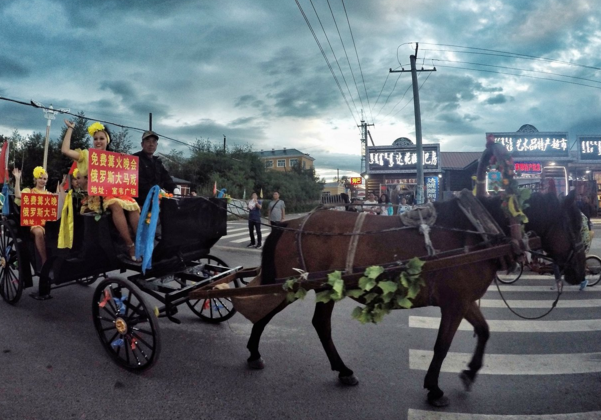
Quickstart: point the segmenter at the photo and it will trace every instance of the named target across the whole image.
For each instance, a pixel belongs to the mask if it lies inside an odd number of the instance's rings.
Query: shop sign
[[[21,204],[21,226],[44,226],[46,221],[56,221],[58,218],[58,199],[57,195],[51,194],[22,193]]]
[[[368,174],[387,173],[415,173],[417,169],[417,147],[372,146],[367,148]],[[423,158],[422,161],[424,171],[436,172],[440,171],[440,152],[439,144],[429,144],[422,147]]]
[[[362,177],[351,177],[350,180],[350,184],[353,185],[361,185],[362,183]]]
[[[579,160],[597,161],[601,161],[601,135],[599,136],[579,136],[577,140],[579,147]]]
[[[525,173],[540,173],[542,172],[542,168],[540,163],[534,162],[516,162],[515,165],[515,170],[516,172]]]
[[[438,201],[439,183],[439,176],[430,176],[425,178],[426,196],[429,202]]]
[[[94,149],[90,149],[88,163],[88,194],[94,196],[119,196],[138,197],[138,175],[139,157]]]
[[[541,132],[533,133],[519,133],[487,133],[487,138],[494,135],[494,141],[501,144],[515,157],[569,157],[568,142],[568,136],[567,132],[550,133]]]

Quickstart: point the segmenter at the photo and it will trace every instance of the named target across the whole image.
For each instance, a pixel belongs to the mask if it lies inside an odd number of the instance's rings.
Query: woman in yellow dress
[[[19,207],[21,204],[21,193],[52,194],[46,190],[46,186],[48,179],[48,173],[41,167],[39,166],[34,169],[33,173],[35,184],[33,188],[20,189],[20,183],[22,171],[18,168],[14,168],[13,173],[15,177],[15,186],[14,190],[15,194],[15,202]],[[45,236],[44,221],[42,225],[30,226],[32,236],[33,236],[36,248],[40,256],[42,265],[46,262],[47,258],[45,240]]]
[[[111,211],[113,221],[116,228],[125,243],[129,255],[133,261],[136,261],[135,256],[135,240],[140,212],[140,208],[136,201],[130,197],[112,196],[102,196],[102,207]],[[65,120],[67,128],[61,149],[62,153],[77,162],[78,177],[83,178],[88,176],[88,150],[75,149],[71,150],[71,136],[75,124],[71,121]],[[93,148],[100,150],[108,150],[108,146],[110,142],[110,135],[107,129],[101,123],[95,122],[88,128],[88,132],[93,138]],[[100,197],[92,196],[88,196],[87,203],[87,209],[100,209]],[[133,240],[130,235],[128,225],[128,221],[133,231]]]

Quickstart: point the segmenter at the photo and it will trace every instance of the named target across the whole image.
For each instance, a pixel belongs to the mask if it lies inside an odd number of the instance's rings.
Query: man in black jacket
[[[176,186],[162,162],[160,158],[154,156],[158,145],[159,136],[153,131],[145,131],[142,136],[142,143],[141,141],[142,150],[133,155],[139,157],[139,185],[137,201],[142,208],[150,189],[155,185],[159,185],[164,190],[172,194]]]

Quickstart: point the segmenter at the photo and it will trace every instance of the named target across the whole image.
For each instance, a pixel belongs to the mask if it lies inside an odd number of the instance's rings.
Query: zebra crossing
[[[410,420],[576,420],[601,419],[601,321],[601,287],[590,287],[581,292],[577,286],[564,286],[562,296],[553,313],[540,320],[523,320],[509,313],[494,283],[479,304],[488,322],[491,334],[482,369],[473,391],[466,399],[475,399],[470,404],[454,403],[458,398],[454,396],[450,406],[443,410],[427,409],[422,406],[409,407],[405,417]],[[552,276],[525,273],[516,284],[500,285],[501,293],[511,308],[526,316],[535,317],[550,308],[556,293]],[[426,314],[409,315],[408,325],[418,339],[411,343],[408,356],[410,370],[423,378],[432,360],[433,350],[423,343],[435,341],[440,321],[439,311],[432,311]],[[466,339],[474,334],[471,325],[464,320],[460,326],[453,344],[442,366],[441,381],[445,373],[456,375],[465,369],[472,357],[474,342]],[[482,383],[495,388],[493,392],[499,401],[511,402],[478,409],[477,399],[491,398],[475,395]],[[558,403],[566,397],[566,405],[557,410],[557,405],[542,402],[537,405],[532,397],[540,392],[543,388],[553,402]],[[564,390],[571,382],[582,394],[563,396]],[[449,384],[445,382],[443,389],[451,391]]]
[[[247,222],[229,222],[227,226],[227,235],[221,238],[217,245],[224,247],[228,247],[245,248],[250,242],[250,236]],[[269,226],[261,225],[261,231],[263,242],[270,233],[271,229]]]

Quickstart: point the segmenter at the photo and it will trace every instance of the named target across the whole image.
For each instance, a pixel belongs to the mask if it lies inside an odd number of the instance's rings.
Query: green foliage
[[[421,278],[421,272],[424,262],[417,258],[409,260],[400,275],[395,279],[388,279],[382,266],[372,266],[367,268],[358,283],[359,289],[346,290],[341,271],[335,271],[329,274],[327,282],[328,289],[316,293],[316,303],[336,302],[346,297],[361,299],[365,303],[365,307],[356,307],[350,315],[363,324],[370,322],[378,324],[392,309],[408,309],[412,307],[412,301],[426,283]],[[301,278],[287,280],[282,286],[287,293],[288,302],[292,302],[297,299],[304,299],[307,292],[302,286]]]
[[[288,212],[295,211],[307,211],[315,207],[320,197],[322,185],[317,182],[314,169],[303,169],[298,165],[286,172],[272,171],[266,171],[263,162],[257,154],[253,152],[251,146],[241,146],[229,147],[224,151],[222,145],[213,144],[209,140],[197,139],[190,149],[190,157],[185,157],[182,151],[173,150],[167,154],[164,162],[171,175],[191,181],[193,186],[200,195],[211,195],[216,182],[218,190],[226,188],[229,195],[236,198],[242,198],[245,191],[247,199],[254,191],[258,194],[263,190],[263,199],[269,200],[274,191],[279,191],[281,199],[285,201]],[[266,214],[268,201],[264,201],[263,210]]]

